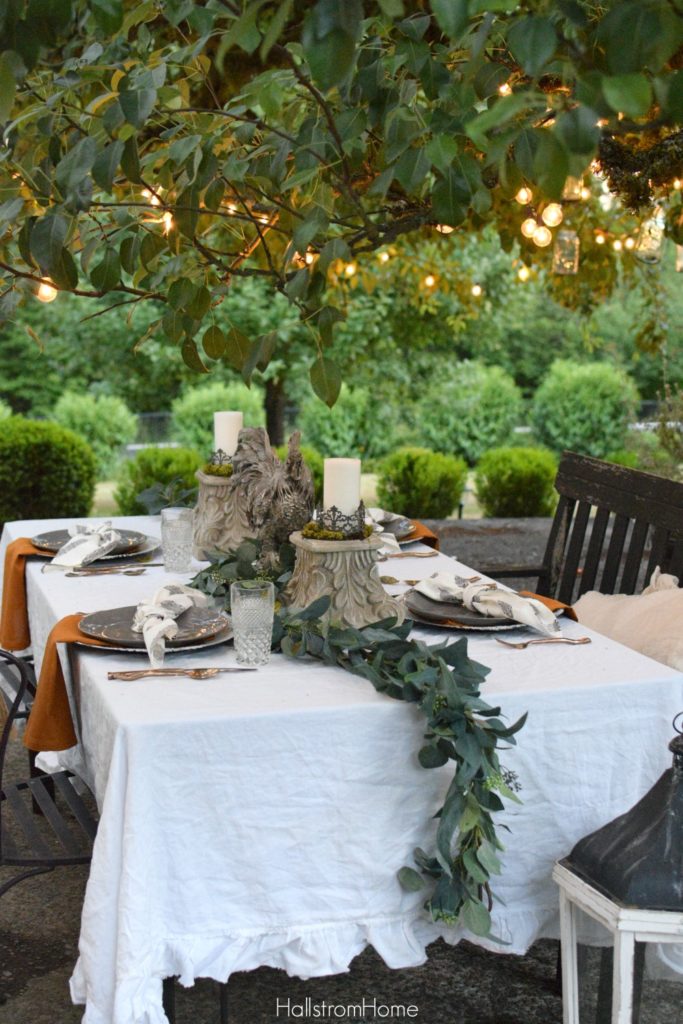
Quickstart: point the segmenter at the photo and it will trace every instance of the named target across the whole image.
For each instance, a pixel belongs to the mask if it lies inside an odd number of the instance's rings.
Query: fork
[[[592,642],[590,637],[573,638],[565,637],[553,637],[533,639],[521,642],[512,642],[496,637],[497,642],[507,647],[521,650],[533,644],[561,644],[580,645],[587,644]]]
[[[410,558],[429,558],[438,556],[438,552],[433,550],[428,552],[422,551],[412,552],[404,552],[381,555],[379,556],[378,561],[385,561],[389,559]]]
[[[75,578],[87,578],[97,576],[126,575],[127,576],[138,576],[144,574],[146,570],[144,567],[134,569],[107,569],[83,571],[84,570],[75,570],[66,572],[64,576]]]

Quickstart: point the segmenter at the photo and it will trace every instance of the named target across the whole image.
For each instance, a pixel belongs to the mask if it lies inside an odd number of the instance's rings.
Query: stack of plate
[[[106,560],[128,558],[136,558],[150,553],[159,547],[159,540],[134,530],[116,529],[120,539],[116,547],[111,552],[94,561],[98,562]],[[60,548],[64,546],[71,537],[67,529],[45,532],[31,539],[32,544],[48,556],[54,556]]]
[[[167,650],[185,650],[198,649],[225,643],[233,634],[229,618],[225,612],[212,608],[201,608],[193,607],[181,614],[177,620],[178,630],[174,638],[165,640]],[[144,634],[133,631],[132,626],[136,609],[136,605],[100,611],[85,616],[79,623],[80,633],[106,643],[112,650],[145,652]]]
[[[405,605],[414,620],[431,625],[454,629],[487,631],[519,628],[519,623],[509,618],[486,616],[461,604],[433,600],[421,593],[411,589],[405,596]]]

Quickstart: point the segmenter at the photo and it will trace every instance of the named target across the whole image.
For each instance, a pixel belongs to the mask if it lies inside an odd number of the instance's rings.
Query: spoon
[[[572,638],[566,637],[553,637],[533,639],[521,642],[513,642],[504,640],[496,637],[496,641],[505,646],[516,649],[524,649],[529,646],[535,644],[550,644],[563,643],[573,645],[581,645],[591,643],[591,637]]]
[[[144,574],[146,570],[145,568],[139,568],[135,569],[112,569],[90,570],[86,571],[82,570],[67,571],[64,576],[79,578],[88,578],[94,576],[121,575],[132,576],[138,576]]]
[[[108,672],[108,679],[132,681],[147,677],[183,676],[195,679],[204,679],[211,678],[221,673],[226,673],[248,671],[255,671],[257,667],[239,667],[180,669],[167,668]]]
[[[378,561],[385,561],[389,559],[410,558],[426,558],[437,557],[438,553],[437,551],[432,550],[426,552],[422,551],[414,552],[403,552],[392,554],[379,555]]]

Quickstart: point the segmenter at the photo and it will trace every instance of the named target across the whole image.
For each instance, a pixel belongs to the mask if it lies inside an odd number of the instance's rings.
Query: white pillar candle
[[[356,511],[360,503],[361,460],[348,458],[332,458],[324,460],[324,488],[323,505],[325,510],[335,506],[345,515],[350,515]]]
[[[229,456],[234,455],[237,447],[239,433],[243,426],[243,412],[225,411],[214,412],[214,451],[221,449]]]

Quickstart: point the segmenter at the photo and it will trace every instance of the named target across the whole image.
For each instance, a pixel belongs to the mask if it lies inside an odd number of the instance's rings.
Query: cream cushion
[[[598,632],[671,667],[683,671],[683,592],[676,577],[661,573],[658,566],[652,576],[650,583],[640,595],[607,595],[591,591],[585,594],[575,603],[574,608],[579,622]]]

